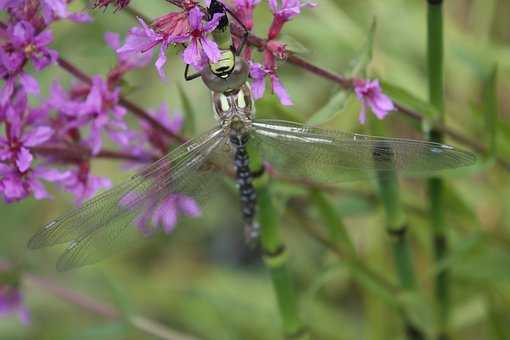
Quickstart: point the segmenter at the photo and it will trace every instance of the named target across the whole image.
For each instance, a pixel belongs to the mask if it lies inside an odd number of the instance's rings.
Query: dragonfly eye
[[[222,68],[226,66],[218,67],[218,64],[210,65],[210,68],[204,68],[201,75],[204,82],[209,89],[214,92],[218,92],[222,93],[230,91],[233,89],[239,89],[248,80],[249,68],[246,62],[241,58],[235,58],[235,67],[229,71],[227,67],[225,72]],[[215,74],[215,70],[219,72]]]
[[[210,68],[212,73],[222,78],[226,78],[231,74],[234,69],[235,65],[235,57],[232,50],[221,50],[221,56],[217,63],[210,64]]]

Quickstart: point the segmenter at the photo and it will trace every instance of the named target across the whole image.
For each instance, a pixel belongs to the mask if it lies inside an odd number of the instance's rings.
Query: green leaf
[[[439,111],[432,105],[426,101],[417,97],[409,92],[409,91],[397,85],[381,80],[381,85],[384,93],[391,97],[394,101],[401,105],[414,111],[423,113],[425,117],[432,120],[436,119],[439,115]]]
[[[376,30],[376,20],[374,17],[372,24],[368,33],[367,39],[364,45],[352,62],[352,68],[349,73],[351,77],[356,77],[367,78],[367,70],[368,66],[372,60],[373,54],[373,46],[374,38]]]
[[[483,109],[484,119],[485,117],[485,123],[488,134],[489,156],[494,157],[496,156],[497,148],[497,124],[498,108],[497,85],[497,79],[498,69],[497,65],[495,65],[487,78],[484,82]]]
[[[341,90],[329,99],[330,100],[317,112],[307,121],[307,125],[314,126],[320,125],[325,123],[329,121],[335,117],[339,113],[343,111],[350,96],[350,93]]]
[[[184,131],[185,133],[194,134],[196,129],[196,124],[195,120],[196,114],[192,107],[191,102],[189,98],[181,86],[177,84],[179,94],[181,101],[183,113],[185,118]]]

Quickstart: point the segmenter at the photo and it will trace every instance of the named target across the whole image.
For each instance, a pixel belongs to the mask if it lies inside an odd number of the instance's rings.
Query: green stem
[[[398,181],[396,174],[392,171],[388,171],[378,173],[378,182],[382,200],[384,205],[386,218],[386,229],[392,240],[394,262],[402,290],[412,290],[416,289],[416,281],[413,266],[412,254],[410,248],[407,235],[408,227],[404,211],[400,203]],[[407,338],[410,340],[420,340],[425,339],[424,335],[409,319],[406,315],[402,315]]]
[[[429,96],[431,104],[435,106],[440,113],[437,123],[442,125],[444,120],[444,105],[443,36],[443,0],[428,0],[428,61],[429,83]],[[444,184],[442,179],[438,178],[430,178],[428,181],[428,193],[430,204],[430,218],[432,226],[433,238],[433,243],[436,265],[442,262],[448,254],[448,247],[444,217],[444,204],[443,199]],[[447,330],[450,311],[449,290],[450,280],[448,271],[443,269],[437,272],[435,280],[435,295],[437,300],[440,332],[439,339],[448,339]],[[429,140],[436,142],[442,142],[443,136],[439,131],[432,129],[428,136]]]
[[[299,312],[297,294],[287,264],[287,252],[284,244],[280,236],[276,212],[272,202],[268,185],[267,184],[260,187],[258,191],[259,200],[261,231],[261,242],[264,254],[264,264],[269,268],[274,288],[283,325],[284,332],[286,337],[294,339],[309,339],[308,333],[299,316]]]

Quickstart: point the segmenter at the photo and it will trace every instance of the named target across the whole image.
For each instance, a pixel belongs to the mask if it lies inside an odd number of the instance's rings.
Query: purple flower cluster
[[[149,27],[140,17],[139,19],[140,27],[132,28],[129,33],[125,45],[116,50],[120,55],[130,56],[151,53],[152,49],[159,46],[159,56],[155,64],[159,74],[162,78],[166,77],[163,68],[166,62],[166,51],[171,44],[186,44],[186,48],[182,54],[182,58],[186,64],[192,65],[196,70],[200,70],[210,62],[214,63],[218,61],[220,57],[220,52],[217,44],[208,37],[208,34],[216,28],[223,14],[215,14],[211,20],[205,23],[203,22],[204,14],[196,1],[187,0],[183,2],[184,9],[179,12],[169,13],[155,20],[153,27]]]
[[[130,130],[125,120],[127,109],[119,103],[120,83],[125,74],[134,69],[146,66],[150,61],[150,55],[117,53],[117,63],[106,76],[92,76],[90,83],[76,83],[65,89],[57,80],[52,84],[49,98],[40,100],[39,106],[35,107],[28,104],[28,95],[40,93],[37,79],[25,71],[30,63],[37,72],[55,63],[59,54],[49,47],[52,41],[51,25],[55,20],[67,19],[82,23],[91,19],[84,13],[71,13],[67,8],[68,0],[9,0],[0,2],[0,8],[8,14],[8,21],[0,24],[0,74],[5,81],[0,91],[0,123],[3,127],[0,137],[0,195],[7,203],[19,201],[31,196],[37,199],[50,198],[44,182],[53,182],[64,190],[73,194],[78,205],[91,197],[99,190],[111,186],[110,179],[94,176],[91,172],[91,160],[102,153],[105,135],[128,156],[136,156],[142,161],[151,161],[167,152],[171,142],[168,137],[144,121],[140,121],[140,131]],[[171,121],[165,107],[153,114],[155,119],[175,133],[179,133],[182,125],[182,119],[177,116]],[[117,50],[122,44],[117,33],[105,33],[105,40],[112,49]],[[106,6],[107,2],[97,2],[97,6]],[[116,2],[117,7],[124,5],[128,2]]]

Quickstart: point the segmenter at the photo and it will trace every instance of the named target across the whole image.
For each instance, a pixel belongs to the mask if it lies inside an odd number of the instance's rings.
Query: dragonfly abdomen
[[[245,225],[245,236],[248,242],[258,238],[258,226],[255,221],[257,197],[255,189],[253,185],[253,174],[249,165],[249,156],[246,147],[249,138],[249,134],[238,134],[230,136],[230,142],[234,149],[234,162],[236,174],[236,179],[240,196],[242,214]]]

